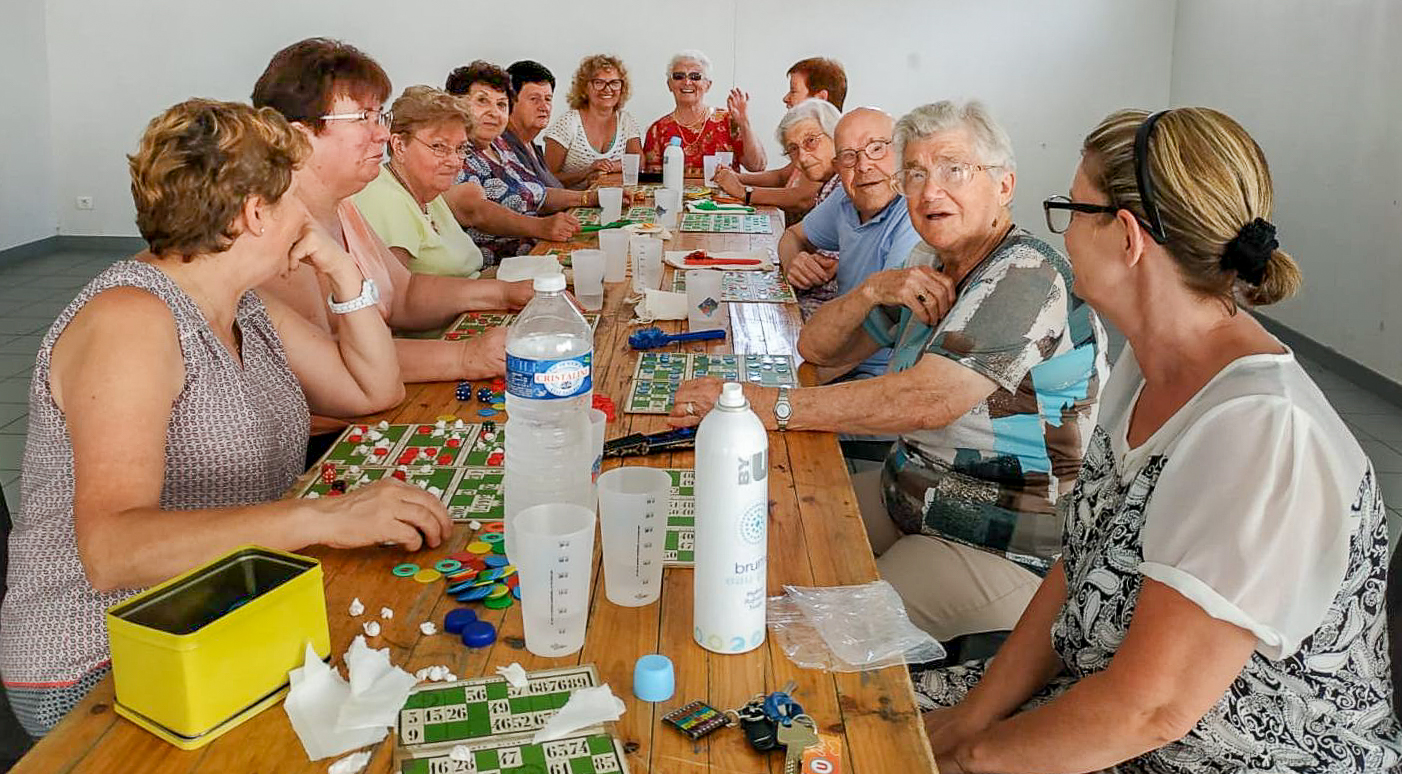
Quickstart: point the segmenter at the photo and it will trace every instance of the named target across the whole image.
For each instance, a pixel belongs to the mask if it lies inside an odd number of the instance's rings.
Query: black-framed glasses
[[[886,156],[892,143],[892,139],[884,138],[870,140],[862,149],[843,149],[837,152],[836,157],[839,166],[846,168],[856,167],[859,155],[865,155],[869,160],[874,161],[880,160]]]
[[[700,72],[681,72],[672,72],[671,77],[673,81],[681,81],[689,79],[694,82],[698,82],[705,79],[705,75]]]
[[[1074,213],[1099,214],[1113,214],[1122,209],[1116,206],[1075,202],[1065,196],[1057,195],[1050,197],[1043,202],[1043,206],[1047,227],[1052,233],[1063,234],[1068,230],[1073,218]]]
[[[595,89],[599,91],[609,90],[614,91],[619,91],[623,85],[623,79],[602,79],[596,78],[589,81],[590,85]]]

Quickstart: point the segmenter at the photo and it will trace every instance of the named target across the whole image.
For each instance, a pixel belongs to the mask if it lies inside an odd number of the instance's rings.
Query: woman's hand
[[[727,101],[727,107],[736,124],[740,126],[747,126],[749,122],[747,113],[749,97],[748,93],[734,87],[730,92]]]
[[[956,298],[955,286],[948,276],[927,265],[909,268],[888,270],[874,273],[863,282],[861,290],[873,305],[904,306],[911,309],[915,316],[928,326],[934,326],[951,308]]]
[[[714,406],[721,392],[723,380],[717,377],[701,377],[681,383],[675,393],[673,406],[667,421],[672,427],[688,427],[698,425],[701,420]]]
[[[460,379],[473,380],[498,377],[505,374],[505,345],[508,327],[499,326],[463,342],[461,358],[462,366]]]
[[[837,259],[815,253],[800,251],[790,261],[785,273],[791,284],[797,289],[808,289],[823,285],[835,276],[838,264]]]
[[[502,282],[502,307],[515,310],[523,308],[534,296],[533,283],[530,279],[511,282]]]
[[[537,238],[545,241],[566,242],[573,238],[580,230],[579,220],[572,214],[568,212],[560,212],[553,215],[537,218],[539,226]]]
[[[744,186],[739,179],[738,174],[733,168],[725,165],[718,165],[713,175],[713,182],[730,197],[743,200],[744,196]]]
[[[939,708],[923,714],[923,721],[939,771],[943,774],[957,773],[962,774],[966,769],[956,760],[955,749],[974,735],[982,731],[986,726],[973,720],[967,712],[962,711],[960,704],[952,707]]]
[[[391,478],[386,478],[338,497],[328,497],[304,502],[316,509],[324,522],[316,542],[335,548],[353,548],[393,543],[413,552],[425,547],[438,547],[452,532],[452,523],[442,502],[423,490]]]
[[[362,274],[352,257],[314,220],[308,218],[298,239],[290,248],[289,253],[293,268],[300,264],[309,265],[317,272],[327,277],[336,296],[345,301],[358,297],[361,292]]]

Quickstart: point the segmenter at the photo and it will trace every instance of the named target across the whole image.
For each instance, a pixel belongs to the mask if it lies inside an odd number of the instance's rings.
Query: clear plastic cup
[[[659,188],[654,193],[654,200],[659,225],[666,229],[675,231],[678,226],[683,197],[681,189]]]
[[[722,329],[726,327],[728,305],[721,300],[724,271],[712,270],[688,270],[685,275],[686,285],[688,325],[691,331]]]
[[[572,251],[571,260],[575,295],[585,310],[596,311],[603,306],[603,281],[605,269],[605,255],[601,250],[591,249],[583,249]]]
[[[612,603],[629,608],[654,603],[660,596],[665,536],[671,484],[671,477],[665,470],[645,467],[619,467],[600,475],[598,483],[606,598]]]
[[[600,218],[600,224],[608,224],[620,220],[622,212],[623,189],[618,187],[598,188],[598,199],[602,212]]]
[[[630,240],[630,252],[632,256],[633,282],[634,293],[642,294],[645,288],[659,289],[663,272],[662,256],[663,252],[663,244],[660,238],[643,235],[634,235]]]
[[[597,483],[601,470],[603,448],[605,440],[607,420],[607,414],[599,409],[591,408],[587,410],[591,427],[593,460],[592,465],[592,480]]]
[[[641,160],[641,154],[625,154],[622,159],[622,170],[623,184],[626,186],[634,186],[638,185]]]
[[[703,184],[708,187],[713,186],[714,182],[714,177],[716,170],[719,165],[719,159],[714,155],[708,155],[703,158]]]
[[[529,507],[517,514],[515,521],[518,556],[511,557],[519,572],[526,649],[534,654],[547,657],[563,657],[579,651],[584,643],[589,603],[595,521],[594,512],[576,504],[550,503]]]
[[[621,282],[626,279],[628,262],[628,253],[630,233],[623,229],[607,229],[599,232],[599,244],[605,255],[604,282],[613,283]]]

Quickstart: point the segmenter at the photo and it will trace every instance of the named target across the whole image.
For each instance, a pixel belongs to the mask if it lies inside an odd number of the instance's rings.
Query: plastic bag
[[[838,672],[854,672],[912,663],[920,663],[943,658],[946,652],[935,639],[911,623],[898,593],[884,580],[860,585],[827,587],[784,586],[785,595],[769,598],[767,607],[768,627],[785,654],[800,667]]]

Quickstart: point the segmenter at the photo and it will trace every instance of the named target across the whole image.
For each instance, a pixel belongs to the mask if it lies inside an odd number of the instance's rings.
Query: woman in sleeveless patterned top
[[[1062,554],[994,660],[917,673],[917,692],[930,712],[925,720],[941,771],[1308,772],[1312,774],[1393,770],[1402,760],[1402,733],[1393,712],[1384,600],[1388,547],[1383,505],[1372,466],[1348,429],[1289,351],[1238,306],[1274,303],[1296,291],[1300,272],[1274,239],[1270,174],[1260,148],[1236,122],[1213,109],[1183,108],[1152,115],[1126,110],[1107,117],[1086,139],[1069,197],[1055,196],[1044,203],[1050,230],[1063,234],[1076,275],[1074,289],[1130,340],[1103,391],[1101,410],[1069,508]]]
[[[354,416],[394,405],[403,395],[390,333],[372,303],[344,315],[335,341],[281,304],[261,299],[251,288],[305,261],[323,276],[335,300],[345,303],[362,295],[362,277],[351,258],[319,229],[309,228],[305,210],[290,192],[294,170],[309,151],[305,140],[273,111],[192,99],[153,119],[131,164],[137,222],[151,250],[108,269],[84,288],[49,330],[39,350],[30,393],[30,425],[23,465],[22,499],[11,539],[11,584],[0,618],[0,669],[17,715],[28,732],[41,737],[98,682],[110,666],[103,610],[137,592],[249,542],[292,551],[311,544],[351,547],[396,542],[411,550],[441,541],[451,527],[440,502],[416,488],[392,481],[334,499],[277,502],[301,472],[310,405],[317,410]]]

